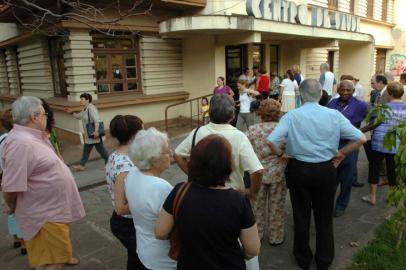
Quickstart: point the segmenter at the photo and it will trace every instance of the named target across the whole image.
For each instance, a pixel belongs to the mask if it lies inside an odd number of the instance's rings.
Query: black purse
[[[88,108],[88,122],[86,125],[86,130],[88,137],[94,139],[93,133],[95,132],[95,124],[94,122],[90,122],[90,113]],[[106,135],[105,134],[104,124],[103,122],[99,122],[99,128],[98,132],[99,134],[99,138],[101,138]]]

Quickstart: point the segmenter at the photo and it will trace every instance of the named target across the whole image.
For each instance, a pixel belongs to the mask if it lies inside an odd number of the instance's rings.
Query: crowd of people
[[[268,77],[266,69],[244,70],[234,90],[227,86],[223,77],[218,77],[213,98],[203,100],[204,124],[192,130],[173,152],[167,135],[154,128],[145,129],[142,119],[133,115],[116,115],[109,124],[109,133],[118,143],[116,149],[109,155],[103,144],[104,127],[90,94],[81,94],[81,111],[64,110],[82,121],[85,141],[81,162],[71,168],[75,170],[83,170],[94,145],[105,163],[107,185],[114,210],[110,218],[111,232],[127,250],[127,269],[234,269],[259,269],[258,257],[262,239],[275,246],[282,244],[285,239],[285,204],[288,191],[293,211],[294,227],[293,254],[300,269],[310,269],[314,258],[318,270],[328,269],[334,258],[333,218],[343,216],[350,204],[352,186],[361,186],[357,173],[357,162],[360,149],[363,145],[369,162],[369,194],[359,199],[371,205],[376,205],[380,170],[385,159],[388,181],[391,186],[396,185],[396,173],[394,159],[397,149],[383,148],[383,137],[390,128],[406,119],[406,103],[401,100],[406,77],[401,75],[402,83],[390,81],[383,75],[375,75],[371,81],[374,91],[372,104],[365,103],[365,91],[353,75],[343,75],[337,82],[327,63],[322,63],[319,80],[304,78],[297,64],[287,71],[283,81],[273,72]],[[85,211],[72,173],[63,161],[56,133],[53,127],[55,123],[52,110],[46,101],[24,95],[14,102],[11,109],[2,113],[0,121],[3,134],[0,138],[0,168],[2,172],[1,186],[8,216],[10,234],[14,237],[14,248],[22,247],[21,254],[28,254],[29,266],[47,270],[64,269],[64,265],[80,263],[73,255],[69,224],[84,217]],[[391,108],[391,116],[381,123],[363,123],[369,107],[384,104]],[[172,186],[161,174],[169,168],[172,157],[189,181]],[[313,211],[316,228],[316,254],[310,249],[310,220]],[[368,142],[364,133],[372,131],[372,137]],[[236,127],[230,124],[236,118]]]

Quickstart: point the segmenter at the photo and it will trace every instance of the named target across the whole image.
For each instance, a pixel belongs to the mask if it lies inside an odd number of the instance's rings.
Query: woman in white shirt
[[[239,100],[240,110],[237,119],[236,128],[242,131],[244,131],[244,125],[247,130],[248,130],[249,126],[250,126],[255,123],[254,122],[254,116],[252,112],[250,111],[251,101],[252,101],[251,96],[256,96],[260,94],[259,92],[248,88],[248,81],[244,80],[239,80],[237,83],[237,87],[239,90]]]
[[[298,90],[298,85],[291,70],[287,70],[286,75],[287,79],[286,77],[281,83],[281,88],[279,97],[282,104],[282,112],[287,112],[295,108],[296,107],[295,100],[295,94]]]
[[[147,130],[139,130],[129,148],[129,155],[131,159],[136,167],[131,168],[125,180],[125,194],[134,223],[136,234],[138,257],[147,269],[160,270],[171,270],[176,269],[176,262],[168,257],[168,253],[170,245],[168,240],[157,240],[154,233],[155,224],[164,202],[166,198],[173,188],[167,181],[159,177],[162,172],[169,168],[172,154],[169,145],[167,135],[158,131],[154,127]]]

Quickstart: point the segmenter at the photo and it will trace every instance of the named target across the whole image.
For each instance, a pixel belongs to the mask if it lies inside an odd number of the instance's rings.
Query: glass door
[[[247,45],[238,45],[236,46],[226,46],[226,54],[225,52],[226,60],[226,84],[230,86],[234,92],[234,93],[238,94],[237,87],[236,85],[239,77],[243,71],[243,69],[247,67]]]

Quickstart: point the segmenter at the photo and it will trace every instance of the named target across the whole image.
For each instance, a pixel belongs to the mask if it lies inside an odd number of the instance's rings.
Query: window
[[[252,55],[253,67],[255,67],[260,68],[264,66],[263,64],[264,52],[264,46],[261,44],[253,44],[252,49]]]
[[[355,14],[355,0],[350,0],[350,12],[351,14]]]
[[[338,0],[328,0],[328,8],[333,10],[337,10],[338,8]]]
[[[278,74],[279,67],[278,64],[278,54],[279,49],[278,45],[270,45],[270,72],[271,74],[274,73]]]
[[[96,75],[96,82],[98,93],[103,94],[114,93],[135,92],[140,93],[141,91],[140,63],[137,42],[138,40],[130,39],[115,39],[99,38],[93,38],[94,56]]]
[[[385,72],[386,60],[386,56],[387,50],[385,49],[377,49],[376,52],[376,74],[382,74]]]
[[[367,0],[367,17],[369,18],[373,18],[373,12],[374,0]]]
[[[50,37],[48,41],[49,43],[49,54],[51,62],[51,66],[53,79],[54,91],[55,96],[67,97],[67,87],[65,74],[64,57],[63,47],[64,41],[61,37],[58,38]]]
[[[387,21],[388,4],[388,0],[382,0],[382,9],[381,20],[385,22],[386,21]]]

